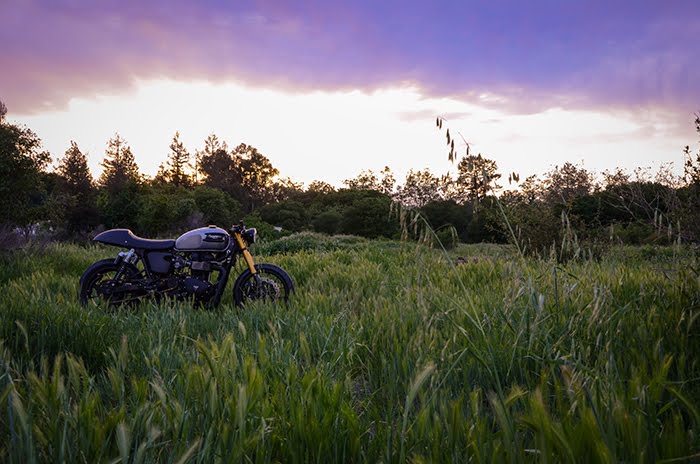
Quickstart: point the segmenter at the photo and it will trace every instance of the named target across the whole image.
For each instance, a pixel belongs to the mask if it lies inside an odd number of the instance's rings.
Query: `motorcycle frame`
[[[222,297],[230,276],[230,272],[237,260],[239,255],[242,255],[250,272],[257,281],[259,278],[253,257],[248,249],[246,241],[243,237],[242,233],[245,229],[241,226],[234,226],[231,230],[229,235],[230,239],[225,251],[225,257],[222,262],[212,263],[211,270],[219,271],[219,275],[216,281],[211,284],[215,287],[215,292],[208,301],[207,305],[213,307],[218,306]],[[128,251],[124,252],[120,252],[115,260],[115,264],[121,264],[114,279],[118,279],[125,270],[127,265],[135,266],[139,260],[143,263],[143,271],[147,279],[155,279],[146,255],[150,251],[142,248],[132,248]],[[171,250],[160,250],[157,252],[170,252],[174,254],[178,251],[174,248]]]

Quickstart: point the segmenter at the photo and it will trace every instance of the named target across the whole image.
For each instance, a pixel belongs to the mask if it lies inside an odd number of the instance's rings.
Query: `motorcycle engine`
[[[214,292],[215,286],[211,281],[212,270],[216,270],[215,261],[219,257],[216,253],[206,252],[190,252],[183,257],[177,256],[174,261],[174,267],[176,271],[175,276],[171,277],[168,286],[171,289],[169,294],[180,299],[187,299],[192,297],[201,302],[208,300]]]
[[[187,294],[194,295],[199,298],[206,296],[211,288],[212,288],[212,284],[206,280],[202,280],[198,278],[194,277],[186,277],[180,282]]]

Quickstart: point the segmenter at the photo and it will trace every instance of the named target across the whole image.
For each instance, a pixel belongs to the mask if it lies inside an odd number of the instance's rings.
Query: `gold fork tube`
[[[240,233],[236,232],[234,234],[235,238],[251,273],[256,274],[257,272],[254,261],[252,255],[249,251]]]

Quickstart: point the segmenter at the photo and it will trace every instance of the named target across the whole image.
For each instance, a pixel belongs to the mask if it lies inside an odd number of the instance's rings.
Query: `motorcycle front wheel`
[[[91,302],[96,303],[105,302],[112,306],[119,306],[125,303],[137,301],[139,295],[121,291],[114,291],[122,287],[129,280],[137,277],[139,271],[133,266],[128,264],[124,267],[123,272],[119,274],[121,264],[115,264],[114,259],[106,259],[97,262],[90,266],[83,274],[80,279],[79,300],[84,307]]]
[[[239,275],[234,284],[233,291],[234,303],[238,306],[242,306],[249,301],[281,301],[287,303],[292,293],[294,293],[294,285],[289,275],[282,269],[277,266],[270,264],[258,264],[255,266],[257,273],[253,275],[248,268]]]

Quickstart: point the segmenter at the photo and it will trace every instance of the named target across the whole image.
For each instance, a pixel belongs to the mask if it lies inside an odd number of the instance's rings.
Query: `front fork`
[[[246,262],[251,273],[255,276],[256,280],[258,279],[257,272],[252,255],[248,249],[245,242],[242,237],[240,233],[236,232],[235,231],[234,236]]]

